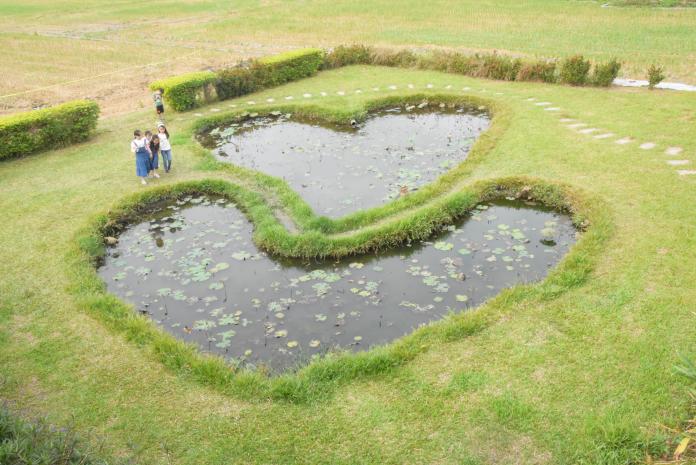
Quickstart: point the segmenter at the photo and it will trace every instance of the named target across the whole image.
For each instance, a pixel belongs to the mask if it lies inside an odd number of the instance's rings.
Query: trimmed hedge
[[[316,73],[323,64],[324,52],[320,49],[300,49],[256,60],[247,65],[221,70],[217,72],[208,71],[192,73],[165,79],[154,82],[149,86],[151,90],[163,89],[166,103],[173,109],[177,111],[184,111],[219,99],[223,100],[254,92],[261,89],[279,85],[308,77]]]
[[[323,50],[309,48],[286,52],[281,54],[263,58],[259,60],[253,70],[257,81],[261,88],[272,87],[308,77],[316,74],[323,64],[324,56]]]
[[[184,111],[209,102],[216,100],[217,96],[214,84],[217,79],[216,73],[209,71],[202,71],[185,74],[156,81],[150,84],[150,90],[163,89],[165,102],[173,109],[177,111]]]
[[[45,150],[50,150],[86,140],[91,136],[96,127],[99,114],[99,107],[96,102],[85,100],[78,100],[48,108],[26,112],[0,118],[0,160],[19,157]]]

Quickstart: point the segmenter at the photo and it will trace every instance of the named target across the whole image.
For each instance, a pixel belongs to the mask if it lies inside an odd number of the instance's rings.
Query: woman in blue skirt
[[[150,168],[150,149],[140,130],[134,130],[134,138],[131,144],[131,151],[135,154],[136,168],[136,176],[140,177],[143,185],[147,184],[146,177],[147,179]]]

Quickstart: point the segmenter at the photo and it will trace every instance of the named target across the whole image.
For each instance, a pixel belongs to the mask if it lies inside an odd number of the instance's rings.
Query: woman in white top
[[[164,124],[159,122],[158,127],[158,134],[160,141],[160,152],[162,156],[165,172],[169,172],[171,168],[172,156],[171,143],[169,139],[169,134]]]
[[[134,138],[131,143],[131,152],[135,153],[136,171],[136,175],[141,178],[141,182],[144,186],[147,184],[146,177],[147,179],[150,168],[150,153],[148,145],[140,130],[134,130]]]

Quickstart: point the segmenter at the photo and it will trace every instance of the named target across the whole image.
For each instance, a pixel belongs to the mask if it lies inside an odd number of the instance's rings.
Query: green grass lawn
[[[412,93],[468,95],[489,99],[506,119],[489,137],[490,149],[468,166],[464,183],[510,176],[525,176],[568,184],[601,201],[602,215],[611,221],[602,227],[602,250],[578,249],[594,266],[584,282],[547,294],[535,293],[543,284],[504,294],[474,312],[486,316],[486,325],[473,334],[430,345],[412,359],[387,372],[342,381],[324,397],[302,403],[233,396],[180,370],[167,369],[149,344],[142,346],[105,326],[97,314],[82,311],[72,290],[70,254],[77,233],[96,215],[118,205],[125,196],[141,191],[128,147],[133,129],[154,124],[150,110],[102,120],[97,136],[89,143],[0,164],[0,265],[0,396],[15,405],[103,439],[108,453],[150,464],[289,463],[422,463],[481,464],[486,463],[609,464],[642,463],[645,451],[659,452],[671,434],[663,425],[676,428],[693,414],[685,380],[672,373],[679,354],[696,355],[695,287],[696,265],[696,175],[678,176],[677,168],[693,169],[696,158],[696,94],[615,89],[609,90],[475,80],[446,74],[371,67],[348,67],[244,98],[169,117],[175,144],[173,173],[152,185],[207,178],[230,180],[258,190],[250,179],[211,167],[189,136],[200,115],[220,115],[229,105],[295,96],[294,105],[321,105],[327,112],[356,113],[374,98]],[[616,135],[602,140],[567,127],[560,118],[571,118]],[[690,160],[691,166],[673,167],[665,162],[671,158]],[[685,149],[678,157],[668,157],[663,151],[675,145]],[[562,109],[554,113],[534,104],[545,100]],[[658,144],[651,151],[637,148],[644,141]],[[627,136],[635,140],[623,146],[614,141]]]

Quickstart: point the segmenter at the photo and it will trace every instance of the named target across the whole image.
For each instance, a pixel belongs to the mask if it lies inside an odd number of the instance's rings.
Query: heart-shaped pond
[[[192,197],[153,206],[139,224],[128,227],[109,251],[99,272],[110,291],[133,303],[136,308],[178,338],[197,343],[202,349],[257,365],[262,364],[277,370],[291,367],[333,348],[361,350],[393,340],[430,321],[480,303],[508,286],[542,279],[575,242],[576,231],[568,217],[529,203],[508,201],[479,205],[473,212],[428,241],[410,244],[381,254],[318,262],[273,259],[252,243],[252,226],[234,204],[222,198]]]
[[[423,103],[418,106],[395,107],[374,112],[364,121],[354,127],[335,125],[300,119],[291,115],[279,114],[247,119],[214,129],[201,136],[201,144],[212,149],[219,160],[226,161],[284,179],[320,215],[335,217],[377,206],[430,183],[439,176],[465,159],[475,140],[491,124],[487,113],[472,107],[452,104],[427,105]]]

